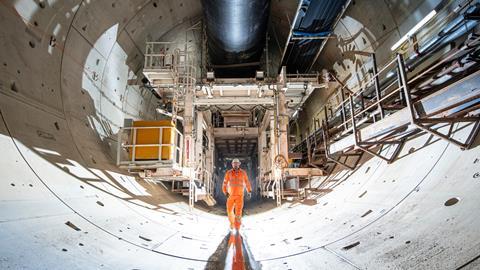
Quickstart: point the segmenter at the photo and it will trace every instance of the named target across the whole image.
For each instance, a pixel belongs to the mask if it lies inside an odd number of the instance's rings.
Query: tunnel
[[[0,269],[480,269],[480,192],[480,105],[480,2],[463,0],[368,1],[330,0],[269,1],[205,0],[0,0]],[[239,159],[252,187],[245,194],[241,228],[232,231],[225,207],[228,198],[221,188],[234,159]]]

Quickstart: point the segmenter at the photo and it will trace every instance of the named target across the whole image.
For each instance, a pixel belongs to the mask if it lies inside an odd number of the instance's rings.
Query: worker
[[[234,158],[232,162],[232,169],[228,170],[225,175],[223,185],[223,192],[227,197],[227,201],[226,205],[228,217],[230,224],[230,229],[233,234],[240,229],[243,206],[244,189],[247,188],[247,196],[250,200],[251,196],[251,186],[247,174],[244,170],[240,168],[240,162],[238,158]]]

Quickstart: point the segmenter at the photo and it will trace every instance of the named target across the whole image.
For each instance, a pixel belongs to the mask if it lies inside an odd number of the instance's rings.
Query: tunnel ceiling
[[[270,0],[202,0],[204,18],[206,23],[206,30],[209,61],[217,76],[242,77],[253,77],[255,70],[259,68],[260,64],[259,62],[265,45],[267,25],[269,13]]]

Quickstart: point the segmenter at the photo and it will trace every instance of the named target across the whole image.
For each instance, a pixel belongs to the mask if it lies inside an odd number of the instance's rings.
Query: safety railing
[[[399,64],[399,56],[386,64],[378,73],[373,75],[367,82],[366,86],[357,91],[341,104],[344,110],[347,106],[350,111],[349,116],[345,121],[350,122],[352,126],[355,124],[356,118],[361,118],[361,121],[365,122],[371,119],[375,122],[374,117],[378,115],[381,120],[385,114],[382,104],[392,100],[397,94],[399,100],[403,99],[402,94],[402,84],[399,82],[398,75],[389,83],[381,89],[378,81],[381,73],[394,69],[398,70]],[[367,91],[369,86],[374,86],[374,90],[369,93]]]
[[[264,197],[270,197],[275,198],[274,192],[275,190],[275,181],[270,173],[262,178],[261,179],[261,195]]]
[[[214,191],[214,182],[212,176],[212,175],[208,170],[204,170],[204,185],[206,189],[206,193],[210,195],[213,195]]]
[[[353,130],[352,111],[354,112],[356,118],[363,117],[357,123],[375,122],[384,118],[386,114],[390,113],[393,111],[384,109],[384,104],[389,108],[393,108],[390,104],[396,93],[401,95],[399,81],[397,77],[398,63],[396,57],[386,64],[379,70],[377,70],[376,58],[372,53],[371,60],[367,64],[372,66],[373,73],[369,76],[365,76],[356,83],[356,85],[349,87],[339,81],[340,87],[330,95],[318,113],[320,118],[314,120],[320,123],[325,122],[330,136],[333,139],[351,134]],[[307,137],[315,137],[315,141],[319,135],[321,138],[323,132],[318,132],[322,125],[315,125],[314,132]],[[381,86],[379,81],[388,79],[388,83]],[[304,143],[308,142],[307,138]],[[403,96],[398,97],[403,99]]]
[[[150,77],[154,78],[153,84],[155,84],[155,78],[159,76],[161,77],[168,73],[169,78],[174,80],[172,82],[176,89],[184,93],[185,89],[192,89],[196,86],[197,71],[195,59],[195,52],[186,50],[180,50],[178,44],[171,42],[147,42],[146,49],[144,67],[143,71],[148,73]]]
[[[171,71],[176,78],[178,83],[181,85],[190,86],[194,86],[196,82],[196,71],[197,73],[195,58],[195,53],[191,51],[180,50],[174,42],[147,42],[144,65],[144,70],[153,71]]]
[[[197,202],[197,195],[196,197],[197,191],[197,187],[194,179],[192,178],[190,178],[189,183],[189,205],[192,210],[193,207],[195,202]]]
[[[174,44],[171,42],[147,42],[146,47],[144,66],[144,69],[148,70],[149,69],[173,69],[176,63],[177,58],[175,51],[169,48]]]
[[[345,85],[341,84],[340,88],[330,96],[320,112],[323,112],[323,119],[315,119],[315,131],[305,139],[307,151],[308,164],[317,168],[315,156],[320,153],[320,158],[326,158],[322,165],[325,171],[331,171],[336,164],[353,170],[359,163],[364,152],[377,156],[390,162],[393,156],[387,158],[378,153],[371,150],[371,146],[386,144],[399,146],[402,142],[393,140],[387,140],[371,142],[362,141],[360,129],[361,129],[383,119],[387,115],[406,107],[404,93],[405,81],[400,79],[401,76],[406,76],[403,61],[400,55],[390,61],[378,71],[374,53],[372,56],[372,76],[362,78],[355,87],[350,89]],[[330,145],[334,142],[353,135],[354,139],[341,144],[331,153]],[[326,164],[331,162],[334,166],[330,166]],[[383,81],[382,86],[379,81]]]
[[[313,82],[311,81],[318,82],[319,80],[319,78],[320,74],[316,73],[304,74],[298,73],[295,73],[291,74],[286,74],[286,82]]]
[[[131,167],[149,165],[158,165],[164,163],[172,163],[173,165],[182,166],[183,162],[183,135],[175,127],[163,126],[151,126],[149,127],[123,127],[118,131],[117,154],[117,166],[126,166]],[[138,136],[139,130],[158,130],[158,139],[157,143],[138,143]],[[140,148],[144,151],[148,149],[149,154],[141,156],[137,155]],[[169,142],[164,142],[164,134],[169,134],[170,137]],[[158,155],[153,156],[152,153],[158,153]]]
[[[307,144],[311,141],[323,140],[326,158],[339,164],[338,159],[334,160],[329,151],[329,144],[333,143],[353,134],[354,141],[347,140],[337,145],[334,151],[344,151],[359,150],[381,158],[388,162],[392,162],[400,149],[405,137],[415,131],[423,130],[457,145],[463,149],[469,148],[479,128],[479,116],[462,116],[471,113],[480,106],[473,106],[463,109],[463,105],[478,102],[478,95],[472,95],[464,99],[459,98],[457,102],[444,101],[448,106],[433,111],[427,114],[417,111],[416,106],[421,104],[422,100],[442,89],[447,89],[448,85],[439,87],[434,84],[430,85],[428,80],[433,81],[456,69],[455,62],[457,58],[467,59],[465,55],[475,52],[480,44],[478,36],[471,36],[462,47],[447,54],[443,58],[411,78],[407,78],[407,71],[403,57],[399,54],[379,70],[376,69],[375,57],[373,54],[373,75],[354,91],[346,92],[344,85],[329,99],[337,99],[341,97],[341,102],[327,102],[323,108],[324,120],[321,128],[323,136],[317,137],[317,129],[306,139],[309,161],[311,153]],[[376,132],[371,128],[365,133],[363,129],[403,109],[411,111],[411,119],[405,119],[397,123],[392,123]],[[471,134],[465,142],[456,141],[452,136],[453,123],[473,123]],[[377,153],[371,150],[376,146],[383,146],[385,145],[394,146],[392,154],[388,157],[380,153],[382,148]],[[439,123],[450,124],[450,131],[446,134],[442,134],[431,127]],[[461,117],[450,116],[441,118],[437,116],[454,109],[460,110]],[[470,64],[464,66],[471,71],[478,70],[475,60],[471,60]],[[453,82],[462,77],[460,73],[449,75]],[[400,131],[409,125],[418,129],[409,129],[408,134]],[[411,85],[421,85],[421,87],[410,89]],[[344,152],[339,155],[348,156]],[[356,148],[341,148],[340,147],[352,147]],[[355,168],[355,164],[349,168]],[[346,165],[344,161],[342,165]]]

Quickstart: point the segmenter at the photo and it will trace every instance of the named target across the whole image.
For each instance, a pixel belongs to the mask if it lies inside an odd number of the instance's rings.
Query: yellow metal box
[[[136,145],[135,150],[135,160],[158,160],[160,147],[158,146],[142,146],[140,145],[160,144],[160,142],[165,145],[161,147],[161,160],[168,160],[173,159],[173,154],[175,150],[174,143],[176,128],[171,120],[160,120],[158,121],[134,121],[133,123],[136,133],[132,130],[131,135],[131,144]],[[133,149],[130,149],[129,155],[132,160]],[[144,128],[138,128],[140,127],[146,127]]]

